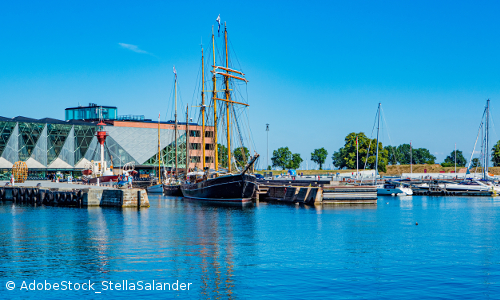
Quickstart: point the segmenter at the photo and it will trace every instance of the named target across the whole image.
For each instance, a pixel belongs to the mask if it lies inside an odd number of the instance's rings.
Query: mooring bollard
[[[141,190],[138,190],[137,195],[138,200],[137,198],[138,207],[140,208],[141,206]]]

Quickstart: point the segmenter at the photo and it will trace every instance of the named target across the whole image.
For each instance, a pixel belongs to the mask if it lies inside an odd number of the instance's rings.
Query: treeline
[[[415,164],[435,164],[436,156],[432,155],[428,149],[424,148],[412,148],[410,144],[404,144],[397,146],[387,146],[383,147],[388,151],[388,164],[391,165],[398,165],[396,164],[404,165],[412,163]]]
[[[352,132],[346,136],[344,146],[342,147],[331,156],[334,166],[339,169],[357,169],[375,169],[376,153],[378,148],[378,172],[387,172],[387,165],[431,164],[436,164],[436,158],[427,148],[414,148],[409,144],[402,144],[398,146],[383,146],[381,142],[377,143],[376,139],[369,139],[363,132],[357,133]],[[303,161],[299,153],[292,153],[288,147],[282,147],[273,151],[272,166],[284,169],[297,169]],[[453,150],[440,165],[444,167],[451,167],[455,166],[455,160],[457,167],[464,167],[468,164],[461,150]],[[311,154],[311,160],[319,165],[321,170],[327,158],[328,154],[327,150],[323,148],[319,148],[314,150]],[[500,141],[498,141],[491,150],[491,161],[493,166],[500,166]],[[471,167],[481,167],[481,161],[477,158],[472,159]],[[357,148],[360,153],[356,156]],[[271,169],[270,165],[267,169]]]
[[[278,167],[283,169],[298,169],[303,161],[299,153],[292,153],[288,147],[281,147],[273,151],[273,155],[271,159],[273,167]],[[322,170],[322,166],[325,162],[328,154],[327,150],[323,148],[319,148],[314,150],[311,154],[311,160],[319,165],[319,169]],[[268,166],[269,171],[272,166]]]

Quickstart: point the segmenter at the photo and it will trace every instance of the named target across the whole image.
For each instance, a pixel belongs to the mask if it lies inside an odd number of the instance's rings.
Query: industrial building
[[[105,129],[108,135],[105,145],[105,159],[115,168],[119,168],[129,162],[134,162],[138,170],[155,173],[158,166],[158,126],[159,131],[161,150],[161,165],[170,168],[175,167],[175,129],[174,121],[157,122],[133,115],[118,116],[116,107],[110,106],[100,106],[91,103],[87,106],[67,108],[65,112],[66,121],[48,118],[40,119],[33,119],[19,116],[14,118],[0,117],[0,173],[9,173],[15,161],[26,161],[31,177],[45,177],[48,173],[63,172],[70,173],[74,176],[79,176],[89,162],[100,159],[100,150],[95,134],[100,116],[106,124]],[[190,168],[202,167],[202,146],[201,126],[195,123],[178,122],[177,138],[178,150],[177,160],[179,168],[186,169],[186,137],[189,143]],[[213,127],[206,126],[205,135],[205,161],[207,167],[214,168],[214,143]],[[189,134],[186,136],[186,127],[189,127]]]

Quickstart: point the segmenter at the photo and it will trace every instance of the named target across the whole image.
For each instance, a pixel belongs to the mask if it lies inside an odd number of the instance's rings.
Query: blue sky
[[[294,1],[202,1],[198,2],[176,1],[89,1],[83,2],[59,1],[2,1],[0,5],[0,90],[1,116],[12,117],[19,116],[64,118],[64,108],[90,102],[119,107],[119,114],[143,114],[153,119],[168,107],[172,86],[172,65],[176,66],[179,76],[179,90],[184,104],[198,102],[193,96],[200,64],[200,42],[208,47],[212,26],[218,14],[227,22],[232,45],[249,82],[250,121],[257,150],[266,158],[266,123],[270,123],[270,150],[286,145],[307,160],[315,148],[325,147],[329,153],[326,166],[331,165],[331,154],[342,146],[346,135],[352,131],[370,134],[378,102],[382,103],[388,127],[384,129],[381,139],[385,146],[390,141],[395,145],[412,141],[414,147],[426,147],[441,161],[457,146],[469,160],[486,99],[491,99],[493,122],[500,124],[500,39],[499,2],[493,1]],[[500,137],[493,128],[491,138],[496,142]]]

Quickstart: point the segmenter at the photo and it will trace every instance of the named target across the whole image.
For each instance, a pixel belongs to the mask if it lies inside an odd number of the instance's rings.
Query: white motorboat
[[[403,185],[397,185],[393,183],[384,183],[386,184],[381,184],[377,185],[377,195],[384,195],[403,196],[412,195],[413,193],[412,189],[408,187],[403,187]]]
[[[468,180],[457,183],[450,183],[444,184],[444,189],[445,187],[446,191],[452,192],[469,191],[495,191],[496,193],[500,193],[500,187],[488,181],[472,180]]]
[[[147,192],[150,193],[154,193],[163,194],[163,184],[158,184],[154,185],[147,187]]]

